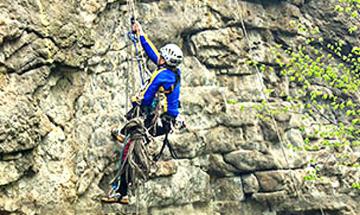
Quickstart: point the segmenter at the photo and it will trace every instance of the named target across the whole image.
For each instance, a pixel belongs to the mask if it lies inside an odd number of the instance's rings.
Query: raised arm
[[[146,53],[153,62],[158,65],[159,63],[160,55],[157,49],[152,42],[148,39],[147,35],[145,35],[139,22],[135,22],[132,28],[133,28],[133,31],[139,36],[141,44],[144,49]]]
[[[140,35],[140,40],[141,44],[144,49],[146,53],[153,62],[158,65],[159,63],[160,55],[157,49],[153,44],[148,38],[147,35],[143,34],[145,35]]]

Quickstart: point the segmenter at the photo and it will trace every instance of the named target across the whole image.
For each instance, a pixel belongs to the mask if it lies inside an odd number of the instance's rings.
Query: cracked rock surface
[[[0,214],[137,214],[228,214],[271,215],[310,214],[357,215],[360,210],[360,192],[350,186],[360,178],[359,168],[332,165],[331,151],[324,149],[307,153],[293,151],[285,146],[285,158],[273,125],[257,118],[257,111],[252,107],[261,101],[262,86],[276,86],[275,90],[287,94],[292,92],[289,81],[275,75],[259,79],[254,68],[245,63],[252,59],[269,66],[275,58],[269,50],[279,43],[288,47],[295,47],[304,42],[304,36],[290,29],[291,23],[300,21],[311,28],[320,27],[325,40],[331,41],[341,38],[351,46],[360,46],[359,33],[349,34],[347,30],[350,25],[345,18],[334,13],[335,0],[304,1],[300,0],[238,0],[200,0],[138,1],[136,6],[144,29],[157,47],[170,43],[179,43],[185,54],[182,77],[181,111],[187,122],[188,130],[171,135],[171,142],[181,159],[161,163],[154,177],[134,191],[129,206],[103,205],[98,198],[106,193],[115,169],[113,158],[114,143],[109,132],[112,126],[124,123],[127,76],[130,72],[130,94],[139,89],[137,70],[131,71],[129,50],[131,44],[126,35],[129,28],[129,11],[126,0],[1,0],[0,5]],[[275,117],[286,143],[298,147],[304,145],[304,135],[299,128],[305,125],[307,134],[324,122],[316,118],[302,118],[301,114],[289,113]],[[305,181],[308,161],[314,157],[318,158],[324,173],[321,181]],[[353,163],[359,163],[359,149],[348,148]],[[270,105],[286,107],[287,102],[276,96]],[[152,148],[159,151],[160,139]],[[228,104],[228,100],[236,100],[236,105]],[[166,151],[164,160],[171,158]],[[243,24],[247,30],[245,35]]]

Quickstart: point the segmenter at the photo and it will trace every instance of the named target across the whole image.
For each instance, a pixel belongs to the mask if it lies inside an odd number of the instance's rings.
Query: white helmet
[[[177,66],[182,62],[183,58],[183,53],[179,46],[178,46],[175,44],[168,44],[166,45],[160,49],[160,54],[164,59],[167,65],[176,67]]]

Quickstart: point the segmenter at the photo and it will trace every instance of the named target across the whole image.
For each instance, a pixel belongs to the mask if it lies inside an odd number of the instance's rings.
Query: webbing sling
[[[163,144],[159,153],[155,156],[154,157],[154,161],[158,161],[163,153],[165,146],[167,146],[172,157],[172,158],[177,159],[178,159],[177,153],[175,151],[170,143],[168,139],[168,135],[169,135],[172,129],[171,129],[173,121],[173,118],[167,115],[164,115],[160,118],[165,121],[167,127],[168,126],[170,127],[166,128],[166,130],[165,137],[163,141]]]

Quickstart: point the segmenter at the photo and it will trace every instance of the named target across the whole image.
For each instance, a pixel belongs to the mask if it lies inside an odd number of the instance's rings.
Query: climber
[[[144,33],[139,22],[135,22],[132,27],[133,32],[139,37],[142,46],[149,57],[158,67],[153,73],[145,88],[136,96],[132,97],[131,101],[133,105],[133,109],[127,114],[127,118],[129,119],[133,118],[132,114],[135,107],[140,106],[141,114],[146,117],[144,123],[153,136],[159,136],[170,132],[172,124],[176,123],[181,126],[184,125],[183,120],[178,117],[179,113],[180,79],[180,69],[176,67],[182,62],[183,54],[180,48],[174,44],[168,44],[161,48],[160,53]],[[155,110],[157,106],[158,100],[156,96],[158,92],[164,93],[165,95],[163,107],[163,112],[160,117],[161,123],[154,122],[156,115]],[[121,143],[124,139],[123,132],[116,128],[111,132]]]
[[[132,97],[131,101],[134,107],[127,114],[127,119],[129,120],[135,117],[136,108],[140,108],[140,114],[145,118],[144,123],[145,127],[149,129],[149,133],[154,136],[166,135],[164,141],[169,147],[171,154],[174,154],[169,143],[168,145],[167,135],[171,132],[173,125],[177,124],[178,127],[184,127],[185,125],[183,120],[179,116],[180,77],[180,70],[178,67],[183,59],[183,54],[180,48],[174,44],[167,44],[158,51],[153,44],[144,33],[139,22],[134,22],[132,29],[139,39],[143,48],[150,59],[152,61],[159,67],[153,72],[151,77],[143,90],[136,96]],[[122,173],[120,177],[120,183],[116,190],[117,195],[110,196],[102,199],[105,202],[116,202],[124,204],[128,204],[128,183],[126,180],[125,173]],[[124,128],[114,128],[111,133],[119,142],[124,142],[125,138],[125,133]],[[158,121],[159,103],[158,93],[162,93],[165,94],[163,104],[163,111]],[[122,156],[122,162],[127,162],[124,158],[131,143],[130,140],[125,146],[124,152]],[[159,157],[163,150],[164,146],[158,156]]]

